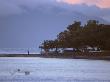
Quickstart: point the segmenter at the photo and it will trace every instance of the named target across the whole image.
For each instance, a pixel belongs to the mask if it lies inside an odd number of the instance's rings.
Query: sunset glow
[[[88,5],[95,5],[101,8],[110,8],[110,0],[60,0],[58,1],[63,2],[71,4],[80,4],[84,3]]]

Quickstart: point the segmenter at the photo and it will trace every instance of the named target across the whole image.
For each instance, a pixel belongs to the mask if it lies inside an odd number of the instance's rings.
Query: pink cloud
[[[88,5],[97,5],[98,7],[105,8],[110,8],[110,0],[60,0],[58,1],[67,3],[72,4],[80,4],[84,3]]]
[[[97,5],[100,7],[105,8],[110,8],[110,0],[101,0]]]
[[[80,3],[81,0],[64,0],[62,1],[66,2],[70,4],[73,4]]]
[[[59,2],[63,2],[71,4],[76,4],[80,3],[81,0],[56,0]]]

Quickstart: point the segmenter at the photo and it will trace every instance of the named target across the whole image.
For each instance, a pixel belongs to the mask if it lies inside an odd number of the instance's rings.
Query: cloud
[[[18,14],[26,12],[25,7],[27,9],[31,9],[31,10],[35,9],[38,5],[42,4],[43,6],[44,3],[48,5],[49,4],[53,3],[57,0],[0,0],[0,16],[4,16],[8,15],[12,14],[10,15],[14,14]]]
[[[56,4],[61,5],[58,3],[63,2],[71,4],[80,4],[84,3],[88,5],[97,5],[97,6],[102,8],[106,8],[110,7],[110,0],[0,0],[0,16],[4,16],[16,14],[21,14],[29,11],[26,10],[34,10],[39,7],[39,8],[44,7],[45,4],[47,8],[48,7],[50,7],[47,5],[55,5]]]
[[[15,5],[17,4],[14,4],[8,1],[4,0],[2,0],[4,1],[0,0],[0,16],[4,15],[17,14],[22,12],[22,9],[19,7]]]
[[[101,7],[102,8],[110,8],[110,0],[101,0],[97,5]]]
[[[84,3],[90,5],[96,5],[101,8],[109,8],[110,6],[110,0],[59,0],[59,2],[65,2],[71,4],[80,4]]]
[[[75,4],[80,3],[81,0],[57,0],[60,2],[66,2],[70,4]]]

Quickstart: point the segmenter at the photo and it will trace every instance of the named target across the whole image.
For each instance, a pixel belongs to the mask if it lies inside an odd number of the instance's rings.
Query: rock
[[[20,69],[16,70],[19,72],[20,72]]]

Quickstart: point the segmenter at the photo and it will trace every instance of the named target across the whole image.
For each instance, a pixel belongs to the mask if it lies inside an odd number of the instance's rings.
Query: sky
[[[84,24],[87,20],[91,19],[95,19],[100,21],[102,23],[110,24],[110,4],[109,6],[110,0],[0,0],[0,51],[7,50],[7,49],[14,50],[23,50],[27,51],[27,49],[34,50],[32,51],[39,52],[39,45],[45,40],[55,39],[58,33],[64,30],[70,24],[77,20],[77,21],[81,21]]]
[[[56,0],[60,2],[65,2],[71,4],[80,4],[84,3],[90,5],[96,5],[101,8],[110,8],[110,0]]]
[[[56,4],[56,2],[62,3],[62,2],[70,4],[84,4],[91,5],[95,5],[101,8],[110,8],[110,0],[0,0],[0,15],[6,15],[15,14],[19,14],[27,11],[24,11],[26,10],[21,7],[25,7],[31,9],[35,9],[36,8],[38,4],[44,4],[42,3],[51,4]]]

